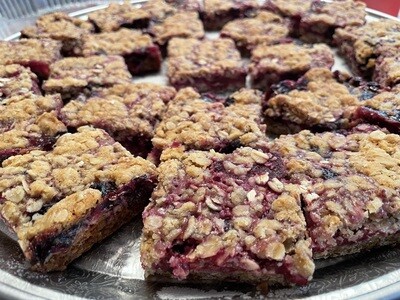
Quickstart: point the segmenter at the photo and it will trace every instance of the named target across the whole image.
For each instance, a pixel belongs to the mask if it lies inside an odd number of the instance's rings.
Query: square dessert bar
[[[248,56],[252,49],[259,44],[265,44],[269,45],[278,43],[289,40],[288,38],[289,30],[283,19],[278,15],[265,11],[260,11],[255,17],[238,19],[227,23],[221,30],[220,36],[230,38],[235,41],[237,47],[244,56]]]
[[[171,15],[175,14],[178,10],[177,8],[163,0],[151,0],[144,2],[143,5],[142,4],[141,9],[146,11],[150,16],[150,26],[155,23],[157,23],[161,22]]]
[[[13,157],[3,162],[3,166],[0,170],[0,215],[11,228],[16,232],[21,249],[34,270],[43,271],[55,271],[65,269],[69,263],[130,220],[141,211],[148,202],[156,180],[156,171],[154,165],[144,159],[134,157],[102,130],[82,126],[76,134],[66,134],[59,138],[52,151],[33,151],[28,154]]]
[[[382,86],[386,87],[390,87],[400,84],[400,39],[399,39],[396,46],[392,45],[384,45],[377,49],[378,57],[375,62],[375,67],[372,79],[378,83]]]
[[[58,12],[54,13],[48,14],[42,16],[37,19],[35,25],[24,28],[21,32],[21,37],[26,38],[38,38],[36,39],[48,38],[58,40],[62,42],[62,52],[64,56],[69,56],[74,55],[74,48],[80,45],[83,35],[94,31],[94,26],[90,22],[71,17],[64,13]]]
[[[220,30],[225,24],[234,19],[238,18],[249,17],[254,16],[259,5],[256,0],[204,0],[204,12],[202,13],[202,17],[204,24],[206,30]]]
[[[313,0],[266,0],[261,7],[268,10],[280,15],[289,21],[291,35],[298,36],[299,32],[300,21],[304,13],[310,10],[311,6]]]
[[[57,117],[62,106],[62,102],[59,95],[54,95],[43,97],[31,93],[24,95],[18,95],[7,98],[0,103],[0,163],[7,158],[13,155],[22,154],[30,151],[34,149],[50,149],[60,134],[64,133],[68,130],[63,123]]]
[[[50,39],[22,39],[18,41],[0,41],[0,65],[18,64],[29,68],[42,80],[48,78],[50,71],[50,65],[61,58],[60,50],[62,45],[61,42]]]
[[[174,38],[184,38],[203,39],[205,34],[202,23],[198,16],[198,12],[192,12],[180,11],[167,17],[161,22],[153,24],[149,29],[149,33],[153,36],[153,40],[161,47],[164,53],[170,40]]]
[[[40,95],[41,93],[38,83],[38,79],[36,75],[27,68],[23,67],[19,65],[0,65],[0,102],[5,99],[13,96],[20,95],[24,95],[30,93]]]
[[[354,117],[356,119],[360,119],[369,123],[376,124],[380,126],[384,127],[394,133],[400,134],[400,86],[396,86],[391,90],[380,93],[372,98],[365,101],[362,104],[357,110]]]
[[[301,209],[298,190],[282,182],[284,171],[281,159],[277,156],[244,146],[230,154],[222,154],[214,152],[196,151],[182,152],[180,148],[171,148],[162,153],[162,162],[159,167],[159,183],[152,195],[151,201],[143,213],[144,225],[141,248],[141,261],[147,277],[172,277],[180,280],[211,281],[219,280],[287,285],[305,285],[311,279],[314,269],[314,264],[311,257],[310,241],[307,237],[305,222]]]
[[[122,83],[128,83],[131,79],[131,75],[128,70],[123,58],[120,56],[89,56],[91,57],[65,58],[51,65],[51,70],[49,79],[42,86],[46,93],[60,93],[64,101],[83,95],[90,95],[93,89],[98,88],[109,87],[115,84]]]
[[[204,5],[203,0],[166,0],[166,2],[170,4],[179,9],[187,11],[195,11],[201,13],[202,13],[204,9]]]
[[[96,11],[88,15],[88,20],[92,22],[95,27],[97,32],[106,32],[115,31],[123,27],[139,29],[148,27],[150,19],[150,15],[145,11],[139,8],[134,7],[128,3],[119,4],[115,3],[111,3],[107,8]]]
[[[310,9],[304,13],[300,20],[299,33],[302,40],[309,42],[331,42],[335,29],[347,26],[352,26],[356,27],[364,24],[366,15],[366,4],[360,1],[346,0],[339,0],[327,1],[313,0]]]
[[[363,100],[374,95],[371,91],[367,90],[363,93],[363,86],[357,87],[351,86],[350,83],[341,83],[328,69],[318,68],[310,70],[301,78],[297,81],[283,81],[275,87],[273,96],[267,101],[265,114],[268,120],[268,124],[275,123],[275,127],[271,126],[270,131],[280,127],[291,132],[295,132],[304,129],[310,129],[314,131],[329,130],[333,130],[347,127],[354,112]]]
[[[298,189],[303,191],[301,196],[309,235],[312,240],[313,257],[322,258],[349,254],[368,250],[375,247],[398,243],[400,239],[400,136],[395,134],[389,134],[385,131],[370,125],[360,125],[352,131],[344,133],[327,132],[319,134],[313,134],[308,131],[303,131],[295,135],[287,135],[273,141],[274,145],[270,150],[282,156],[285,165],[291,182],[299,185]]]
[[[116,85],[111,88],[97,91],[94,96],[83,101],[79,100],[72,100],[62,108],[60,117],[69,128],[77,128],[84,125],[89,125],[106,130],[114,139],[118,141],[135,155],[139,155],[145,157],[151,148],[151,139],[154,134],[154,128],[159,122],[166,109],[166,104],[175,96],[175,92],[174,88],[148,83],[140,83],[136,84],[124,84]]]
[[[375,67],[376,58],[381,55],[386,56],[387,52],[398,52],[400,35],[400,25],[399,21],[382,19],[378,21],[370,22],[363,26],[359,27],[348,26],[348,27],[337,29],[334,36],[334,42],[338,47],[339,51],[345,58],[352,70],[354,72],[369,79],[371,78]]]
[[[81,49],[81,55],[87,57],[87,56],[102,55],[119,55],[123,57],[128,68],[131,74],[137,75],[149,72],[155,72],[159,70],[161,65],[161,54],[158,46],[154,44],[150,36],[141,32],[142,31],[123,28],[117,31],[94,34],[85,36]]]
[[[258,90],[242,89],[234,93],[229,97],[225,99],[219,99],[210,94],[206,95],[200,95],[191,88],[186,88],[179,91],[174,99],[170,102],[161,122],[156,128],[155,135],[152,141],[155,148],[161,150],[165,149],[174,145],[183,145],[186,149],[208,150],[212,149],[219,152],[231,152],[235,149],[242,146],[247,146],[256,147],[265,141],[265,125],[261,125],[261,94]]]
[[[269,10],[282,16],[292,18],[296,18],[300,20],[301,16],[311,8],[312,0],[289,0],[291,1],[285,0],[267,0],[263,3],[262,8]]]
[[[213,40],[205,40],[201,41],[194,39],[183,39],[177,38],[170,41],[168,52],[169,58],[167,64],[168,69],[167,73],[170,84],[177,89],[185,87],[194,87],[200,92],[216,91],[220,93],[237,90],[245,86],[246,74],[246,68],[234,43],[231,39],[221,38]]]
[[[294,80],[299,78],[309,70],[313,68],[326,68],[330,69],[334,63],[334,58],[332,50],[326,44],[303,45],[299,45],[291,43],[286,44],[270,45],[258,45],[252,52],[249,70],[252,87],[269,91],[272,85],[286,79]]]

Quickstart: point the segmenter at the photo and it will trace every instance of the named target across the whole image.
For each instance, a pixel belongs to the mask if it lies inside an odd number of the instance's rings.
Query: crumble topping
[[[377,59],[373,76],[373,80],[377,82],[383,86],[393,86],[400,83],[400,55],[396,54],[392,56],[390,54],[386,57],[383,55]],[[397,52],[400,48],[400,46],[397,50]]]
[[[286,185],[281,180],[284,173],[279,157],[249,148],[245,147],[236,150],[231,154],[197,151],[183,152],[183,148],[171,148],[163,152],[159,169],[159,183],[152,195],[151,202],[143,214],[144,224],[141,252],[142,263],[148,276],[154,273],[168,274],[179,279],[199,275],[203,278],[228,279],[240,277],[240,281],[305,284],[311,277],[314,269],[303,217],[300,206],[299,194],[290,184]]]
[[[204,5],[203,0],[167,0],[165,1],[173,5],[179,9],[187,11],[194,11],[202,13],[204,9]]]
[[[116,85],[111,88],[96,92],[95,96],[84,101],[75,100],[71,101],[62,108],[61,113],[61,117],[67,126],[76,127],[89,124],[104,129],[108,132],[117,140],[120,138],[128,138],[139,135],[142,139],[153,137],[154,126],[158,123],[166,108],[166,104],[174,97],[175,93],[174,88],[148,83],[139,83],[137,84],[124,84]]]
[[[21,31],[21,35],[25,37],[34,38],[49,38],[62,41],[69,40],[77,40],[81,39],[82,35],[90,33],[94,31],[94,27],[90,22],[82,20],[77,18],[73,18],[64,13],[58,12],[47,14],[42,16],[37,19],[34,26],[30,26],[25,28]]]
[[[97,203],[101,196],[101,192],[90,187],[95,182],[112,182],[118,187],[128,183],[134,178],[146,175],[153,177],[156,173],[155,167],[149,162],[141,158],[131,156],[120,144],[115,142],[103,130],[86,127],[80,127],[77,134],[65,134],[58,139],[51,152],[33,151],[28,154],[12,157],[4,161],[0,173],[1,177],[0,182],[0,213],[9,225],[17,231],[20,240],[28,240],[37,234],[47,229],[53,229],[68,228],[84,216],[86,211]]]
[[[273,45],[260,45],[254,49],[252,53],[250,69],[252,73],[262,72],[263,68],[274,69],[278,72],[305,72],[312,68],[324,67],[329,68],[333,65],[334,60],[332,51],[326,44],[302,45],[298,45],[290,43],[285,44]]]
[[[378,21],[370,22],[360,27],[349,26],[344,28],[337,29],[334,36],[336,45],[339,45],[339,49],[349,61],[355,71],[359,65],[366,69],[372,69],[375,65],[375,55],[383,53],[376,53],[384,44],[388,50],[397,45],[400,35],[400,26],[399,22],[393,20],[383,19]]]
[[[203,150],[214,149],[217,151],[222,151],[231,148],[235,148],[241,145],[251,146],[255,146],[265,140],[265,128],[261,123],[261,95],[259,91],[247,89],[243,89],[231,95],[224,103],[209,101],[207,97],[203,97],[191,88],[186,88],[179,91],[174,99],[170,102],[161,122],[156,128],[155,135],[152,141],[154,146],[160,149],[164,149],[175,143],[179,143],[190,149],[196,149]]]
[[[198,12],[178,12],[174,14],[165,18],[161,23],[157,23],[152,26],[149,30],[150,34],[154,36],[154,40],[157,44],[162,45],[167,45],[170,40],[177,37],[184,38],[189,38],[202,39],[204,36],[204,32],[203,25],[198,16]]]
[[[366,7],[365,3],[360,1],[346,0],[341,0],[339,1],[332,1],[328,2],[320,1],[313,1],[310,8],[303,16],[301,20],[302,23],[313,24],[322,24],[325,26],[333,26],[337,27],[354,26],[359,26],[365,24]]]
[[[131,5],[132,4],[126,3],[121,4],[115,3],[111,3],[107,8],[96,11],[88,15],[88,19],[95,24],[99,31],[104,32],[116,31],[122,27],[133,27],[140,28],[147,27],[150,17],[149,13],[142,9],[136,8]]]
[[[138,30],[132,30],[123,28],[117,31],[94,34],[85,36],[82,47],[82,56],[103,55],[125,55],[137,52],[144,52],[146,48],[154,45],[150,36]]]
[[[397,242],[390,237],[400,231],[399,219],[400,215],[400,199],[398,191],[399,177],[399,163],[400,137],[369,125],[361,125],[345,135],[339,133],[329,132],[314,134],[308,131],[303,131],[295,135],[283,136],[273,141],[271,149],[282,156],[291,181],[300,184],[305,210],[308,231],[312,239],[314,258],[348,254],[368,249],[377,245],[383,245]]]
[[[234,43],[231,39],[221,38],[214,40],[205,40],[201,41],[194,39],[184,39],[176,38],[170,41],[168,49],[169,58],[168,63],[168,76],[171,81],[174,82],[186,77],[193,78],[202,76],[207,77],[212,77],[218,74],[230,73],[236,70],[242,70],[244,66],[241,60],[240,54],[236,48]]]
[[[204,10],[205,14],[210,15],[215,15],[215,18],[216,17],[223,12],[224,12],[236,9],[236,10],[245,9],[250,8],[248,7],[257,8],[258,6],[258,2],[254,0],[241,0],[243,1],[233,0],[230,1],[226,0],[204,0]]]
[[[395,86],[392,90],[383,92],[378,94],[372,98],[365,101],[361,104],[363,105],[358,108],[354,117],[365,121],[385,127],[389,130],[395,133],[400,133],[400,86]]]
[[[0,102],[5,99],[14,96],[19,95],[23,95],[27,94],[31,92],[40,95],[41,93],[38,84],[38,79],[36,75],[27,68],[25,68],[19,65],[0,65]]]
[[[48,76],[48,71],[49,65],[61,58],[60,50],[62,45],[61,42],[50,39],[22,39],[17,41],[0,41],[0,65],[20,64],[24,66],[31,67],[31,70],[39,76],[45,77]]]
[[[308,127],[317,126],[327,126],[330,122],[337,126],[345,126],[354,111],[360,104],[358,98],[350,92],[347,87],[336,80],[331,72],[327,69],[319,68],[315,68],[307,72],[299,82],[304,82],[304,86],[275,96],[268,100],[268,107],[265,113],[267,117],[276,118],[281,118],[282,120],[304,125]]]
[[[129,82],[131,80],[131,76],[121,56],[89,56],[91,57],[77,58],[65,58],[51,65],[51,71],[50,78],[43,84],[43,88],[45,91],[50,93],[59,92],[63,94],[74,92],[74,89],[82,89],[86,87],[107,87],[119,83]]]
[[[34,149],[41,148],[40,141],[42,137],[54,137],[60,133],[66,132],[66,127],[61,121],[57,119],[57,115],[62,105],[61,99],[58,94],[44,97],[31,94],[25,95],[19,95],[8,98],[2,101],[0,107],[0,151],[16,149],[26,150],[23,148],[32,148]]]
[[[289,1],[285,0],[266,0],[264,4],[263,3],[263,7],[287,17],[300,16],[311,8],[311,6],[312,0],[293,0]]]
[[[266,11],[261,11],[253,18],[247,18],[235,20],[228,23],[221,29],[221,36],[232,38],[236,43],[239,48],[244,47],[249,50],[258,44],[272,44],[277,43],[288,36],[289,32],[288,28],[284,23],[283,19],[277,15]]]
[[[178,11],[175,7],[167,3],[166,1],[162,0],[149,0],[144,3],[141,8],[144,10],[149,13],[150,17],[153,22],[160,22],[167,18],[168,17],[174,14]]]

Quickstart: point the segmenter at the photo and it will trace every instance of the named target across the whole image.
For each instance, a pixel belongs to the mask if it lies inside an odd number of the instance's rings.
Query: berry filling
[[[145,176],[134,179],[129,183],[119,188],[112,182],[97,182],[92,184],[91,188],[100,190],[102,194],[103,198],[102,202],[96,207],[91,210],[88,215],[79,222],[71,227],[61,232],[52,232],[51,230],[34,237],[30,242],[30,250],[33,254],[31,262],[43,264],[52,255],[66,251],[75,243],[76,238],[87,231],[91,227],[96,224],[97,220],[101,215],[108,214],[112,214],[120,210],[129,210],[131,218],[138,214],[144,207],[155,185]],[[120,220],[119,225],[125,224],[128,220]]]

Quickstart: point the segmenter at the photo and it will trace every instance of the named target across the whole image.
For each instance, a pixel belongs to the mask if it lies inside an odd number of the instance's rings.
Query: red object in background
[[[370,8],[378,10],[389,14],[395,16],[399,16],[400,4],[400,0],[363,0],[367,5]]]

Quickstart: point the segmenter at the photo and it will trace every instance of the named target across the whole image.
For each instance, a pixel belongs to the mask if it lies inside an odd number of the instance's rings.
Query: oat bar
[[[73,56],[75,48],[79,46],[82,40],[83,35],[88,34],[94,31],[94,26],[90,22],[71,17],[64,13],[58,12],[44,15],[38,18],[33,26],[28,26],[21,31],[21,37],[26,38],[34,38],[38,39],[47,38],[62,41],[62,52],[64,56]]]
[[[307,225],[308,233],[312,240],[313,257],[322,258],[349,254],[368,250],[375,247],[398,243],[400,239],[400,211],[399,178],[400,136],[395,134],[390,134],[385,131],[370,125],[360,125],[352,131],[343,133],[327,132],[319,134],[313,134],[308,131],[303,131],[298,134],[284,136],[274,141],[270,150],[282,156],[291,183],[297,184],[301,194]]]
[[[366,84],[358,82],[354,83],[350,80],[344,81],[340,76],[336,76],[327,69],[319,68],[309,70],[302,78],[297,81],[283,81],[274,88],[274,94],[267,102],[267,107],[265,114],[271,123],[277,122],[283,129],[287,129],[291,132],[295,132],[303,129],[310,129],[314,131],[332,130],[349,127],[355,110],[361,105],[362,101],[369,99],[376,95],[379,91],[378,87],[374,84]]]
[[[23,67],[19,65],[0,65],[0,102],[5,99],[13,96],[20,95],[25,95],[31,93],[39,95],[41,94],[38,83],[38,79],[36,75],[27,68]]]
[[[117,3],[111,3],[107,8],[96,11],[88,15],[88,20],[92,22],[96,28],[97,32],[108,32],[115,31],[123,27],[139,29],[146,28],[148,27],[150,19],[150,15],[145,11],[139,8],[134,7],[128,3],[119,4]]]
[[[305,285],[311,279],[314,269],[314,264],[311,258],[310,241],[307,236],[304,218],[301,211],[299,194],[297,189],[290,185],[286,185],[281,181],[285,174],[280,157],[247,147],[238,149],[230,154],[222,154],[211,151],[195,151],[183,152],[180,147],[168,149],[163,153],[159,169],[159,183],[152,195],[151,201],[143,214],[144,225],[141,248],[141,260],[147,278],[171,277],[179,280],[210,281],[233,281],[255,283],[262,282],[285,285],[289,284]]]
[[[204,0],[204,10],[202,19],[206,30],[219,30],[228,22],[237,18],[250,17],[255,15],[258,7],[258,2],[255,0]]]
[[[71,98],[75,98],[82,94],[85,95],[90,95],[93,89],[109,87],[115,84],[122,83],[128,83],[131,79],[131,75],[128,70],[123,58],[120,56],[89,56],[91,57],[65,58],[51,65],[50,78],[43,84],[43,88],[46,93],[60,93],[64,101],[70,100]]]
[[[66,134],[59,138],[52,151],[33,151],[28,154],[13,157],[3,162],[3,166],[0,170],[0,215],[16,233],[21,249],[34,270],[43,271],[64,270],[70,262],[92,247],[96,243],[108,236],[139,213],[147,203],[155,184],[156,172],[154,165],[143,159],[134,157],[102,130],[82,126],[76,134]]]
[[[150,24],[158,23],[163,21],[164,20],[168,17],[176,13],[178,10],[177,8],[163,0],[148,0],[140,7],[144,10],[150,15]]]
[[[211,95],[200,95],[191,88],[185,88],[178,92],[175,98],[170,102],[161,122],[156,128],[155,135],[152,141],[155,148],[162,150],[176,144],[184,145],[188,149],[208,150],[212,149],[223,152],[231,152],[236,148],[242,146],[250,146],[255,147],[259,144],[265,141],[265,127],[261,122],[261,94],[258,90],[242,89],[237,92],[233,93],[230,97],[219,100]]]
[[[62,45],[61,42],[50,39],[22,39],[18,41],[0,41],[0,65],[18,64],[29,68],[37,75],[39,79],[47,79],[50,72],[50,65],[61,58],[60,50]]]
[[[376,58],[381,55],[386,56],[387,52],[396,51],[400,45],[399,41],[400,37],[400,23],[396,20],[381,20],[367,23],[366,25],[359,27],[348,26],[348,27],[337,29],[334,36],[334,43],[338,46],[340,55],[342,54],[353,71],[359,75],[367,78],[371,78],[375,67]]]
[[[260,11],[256,17],[239,19],[228,22],[221,30],[220,36],[230,38],[235,41],[237,47],[241,52],[243,56],[248,56],[253,48],[259,44],[271,45],[290,40],[288,38],[289,30],[283,19],[278,15],[265,11]]]
[[[50,149],[60,134],[65,133],[67,129],[63,123],[58,118],[58,113],[63,105],[59,95],[53,95],[44,97],[32,94],[12,96],[0,102],[0,163],[7,158],[13,155],[26,153],[34,149]]]
[[[169,58],[167,64],[168,69],[167,74],[170,84],[177,89],[185,87],[194,87],[201,92],[215,91],[219,93],[235,91],[245,86],[246,74],[246,68],[234,43],[231,39],[221,38],[214,40],[205,40],[201,41],[194,39],[184,39],[176,38],[171,41],[168,50]]]
[[[330,69],[334,63],[334,58],[332,50],[326,44],[318,44],[310,45],[306,44],[300,45],[292,43],[275,45],[259,45],[252,51],[251,62],[249,69],[251,83],[252,87],[269,91],[271,86],[283,80],[289,79],[293,80],[297,79],[312,68],[326,68]]]
[[[202,22],[200,20],[197,12],[189,12],[181,11],[165,18],[161,23],[156,23],[150,27],[149,32],[153,37],[153,39],[162,49],[164,53],[171,39],[176,38],[185,38],[202,39],[205,35]]]
[[[366,122],[379,125],[386,128],[392,132],[399,134],[400,132],[400,86],[396,86],[391,90],[380,93],[372,98],[365,101],[362,104],[357,110],[354,117],[356,119],[360,119]]]
[[[168,87],[149,83],[139,83],[135,84],[122,84],[116,85],[111,88],[99,91],[92,97],[83,101],[79,100],[72,100],[61,109],[61,118],[69,128],[77,128],[84,125],[89,125],[106,130],[114,139],[118,141],[135,155],[139,155],[145,157],[151,148],[151,139],[154,134],[154,128],[159,122],[166,109],[166,104],[175,96],[175,91],[172,87]]]
[[[132,30],[124,28],[114,32],[108,32],[90,35],[85,36],[81,49],[81,55],[86,57],[96,55],[118,55],[124,57],[128,69],[132,75],[138,75],[150,72],[155,72],[159,71],[161,64],[161,54],[158,46],[153,43],[150,36],[138,30]]]
[[[348,0],[338,0],[326,1],[314,0],[311,5],[310,9],[304,13],[300,20],[299,33],[301,39],[307,42],[324,42],[329,43],[332,41],[332,37],[336,29],[348,26],[352,26],[356,27],[364,24],[366,15],[366,4],[360,1]]]

